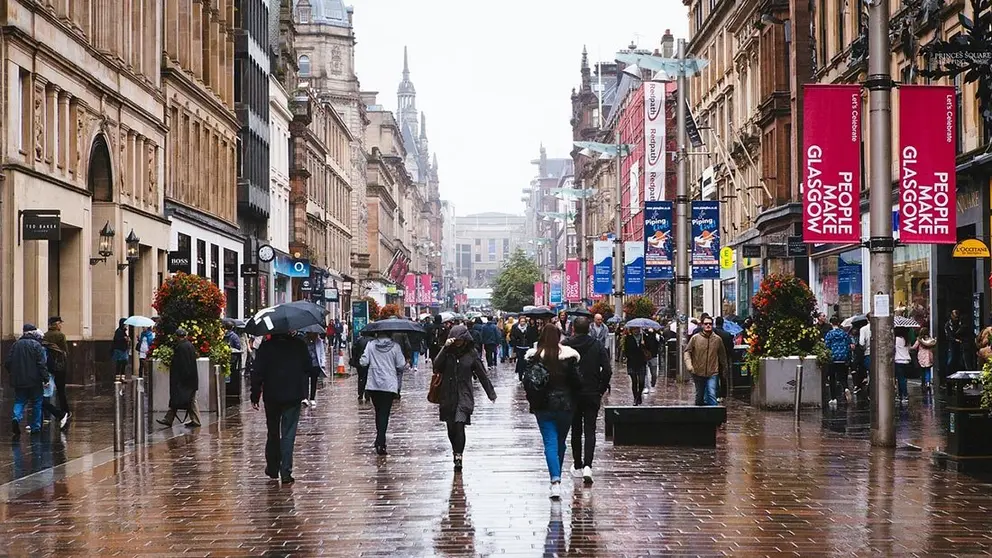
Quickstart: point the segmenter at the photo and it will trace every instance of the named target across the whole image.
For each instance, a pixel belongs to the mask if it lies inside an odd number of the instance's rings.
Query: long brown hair
[[[561,335],[560,331],[554,324],[546,324],[543,328],[537,345],[537,349],[543,364],[551,374],[556,374],[559,370],[559,343]]]

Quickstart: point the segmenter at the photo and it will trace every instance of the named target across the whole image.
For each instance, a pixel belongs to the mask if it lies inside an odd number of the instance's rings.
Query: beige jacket
[[[719,336],[713,333],[707,334],[702,333],[691,336],[684,353],[684,360],[686,368],[694,375],[704,377],[709,377],[726,372],[729,368],[729,362],[723,342]]]

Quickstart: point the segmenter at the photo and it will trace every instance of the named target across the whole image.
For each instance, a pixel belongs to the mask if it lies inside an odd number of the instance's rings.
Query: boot
[[[463,458],[462,454],[455,454],[453,459],[454,463],[454,472],[458,473],[462,471],[463,465]]]

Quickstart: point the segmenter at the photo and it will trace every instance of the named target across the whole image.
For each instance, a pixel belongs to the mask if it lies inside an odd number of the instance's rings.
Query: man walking
[[[603,347],[607,350],[607,354],[609,354],[608,342],[609,336],[609,329],[604,322],[602,314],[596,314],[594,317],[594,321],[590,326],[589,335],[594,339],[600,342]]]
[[[955,373],[963,368],[965,364],[963,345],[966,334],[966,330],[958,309],[952,309],[949,318],[944,327],[944,332],[948,348],[947,353],[946,364],[944,376],[948,376]]]
[[[831,362],[829,366],[827,376],[829,387],[830,398],[827,405],[832,408],[836,407],[838,402],[839,386],[843,386],[845,396],[848,400],[851,394],[847,387],[848,363],[854,346],[854,342],[850,335],[841,328],[841,321],[838,315],[830,319],[832,329],[825,334],[825,344],[831,355]]]
[[[702,332],[691,337],[684,352],[684,360],[686,368],[692,374],[695,385],[695,405],[700,406],[705,405],[714,407],[717,403],[717,376],[729,370],[728,358],[723,341],[713,333],[713,319],[704,315],[701,321]]]
[[[572,324],[574,335],[561,343],[565,346],[573,347],[579,354],[579,374],[581,382],[581,390],[576,400],[572,424],[572,448],[574,463],[573,476],[583,476],[585,484],[593,484],[592,465],[595,447],[596,433],[596,424],[602,397],[609,389],[612,372],[609,356],[602,343],[589,335],[590,325],[587,317],[577,317]],[[583,449],[583,435],[585,439],[585,446]]]
[[[252,376],[250,397],[253,408],[259,410],[259,400],[264,398],[267,432],[265,455],[266,461],[265,474],[272,479],[281,478],[283,484],[290,484],[296,481],[292,476],[294,446],[302,400],[307,397],[311,357],[306,342],[301,338],[289,335],[274,335],[259,347]]]
[[[516,365],[515,370],[520,380],[526,367],[525,354],[530,347],[528,336],[528,317],[521,315],[516,323],[511,330],[510,335],[510,344],[515,352],[516,356]]]
[[[500,337],[499,331],[493,318],[491,316],[482,327],[481,336],[485,352],[486,361],[488,369],[491,370],[496,368],[496,354],[499,343]]]
[[[187,410],[190,421],[184,425],[191,428],[197,428],[201,426],[201,419],[196,399],[199,384],[199,380],[196,361],[197,357],[196,350],[187,337],[187,332],[181,328],[176,331],[177,341],[175,345],[169,373],[170,379],[170,393],[169,410],[163,419],[156,422],[170,428],[179,410]]]
[[[15,441],[20,438],[20,424],[24,420],[25,406],[30,404],[32,408],[32,425],[25,428],[29,432],[40,433],[42,428],[43,392],[50,380],[45,351],[41,343],[42,335],[33,324],[27,323],[22,327],[23,334],[13,345],[4,364],[10,376],[10,384],[14,391],[15,400],[12,412],[12,435]]]
[[[44,342],[52,345],[58,349],[61,353],[52,356],[53,360],[52,375],[55,382],[56,392],[59,402],[59,409],[67,414],[67,416],[71,415],[67,398],[65,387],[66,383],[67,365],[69,353],[66,337],[62,331],[63,319],[59,316],[54,316],[49,319],[49,329],[44,335]]]

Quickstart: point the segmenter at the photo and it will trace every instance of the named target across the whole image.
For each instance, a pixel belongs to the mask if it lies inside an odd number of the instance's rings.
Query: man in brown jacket
[[[705,405],[714,407],[717,403],[717,388],[718,376],[729,369],[729,361],[724,344],[720,337],[713,333],[713,319],[705,315],[701,321],[702,329],[701,334],[691,336],[684,353],[685,367],[692,373],[695,386],[695,404],[699,406]]]

